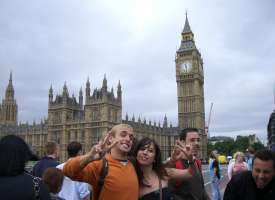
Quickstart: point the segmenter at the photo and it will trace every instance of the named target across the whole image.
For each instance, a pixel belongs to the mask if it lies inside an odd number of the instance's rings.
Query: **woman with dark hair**
[[[45,186],[39,178],[33,176],[26,171],[25,170],[25,165],[31,158],[35,157],[30,150],[27,144],[20,137],[13,135],[9,135],[4,137],[0,140],[0,190],[1,199],[10,200],[32,200],[38,199],[45,200],[49,200],[50,198],[49,194]]]
[[[217,153],[215,151],[211,151],[209,158],[210,156],[209,167],[211,180],[212,192],[212,199],[215,200],[221,200],[220,190],[219,189],[220,171],[219,163]]]
[[[161,158],[161,152],[158,144],[152,139],[146,137],[137,142],[133,154],[137,160],[135,164],[140,186],[139,193],[140,200],[174,200],[174,198],[168,189],[168,180],[172,178],[175,179],[186,179],[191,177],[190,171],[188,169],[182,170],[169,168],[169,169],[164,168]]]

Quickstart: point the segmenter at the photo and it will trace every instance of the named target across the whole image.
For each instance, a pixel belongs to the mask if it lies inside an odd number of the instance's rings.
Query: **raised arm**
[[[171,180],[169,179],[176,180],[186,180],[192,177],[192,169],[190,167],[187,169],[182,169],[170,168],[166,168],[166,171],[168,175],[168,179]]]
[[[190,146],[188,145],[183,144],[181,141],[177,140],[171,156],[169,160],[164,161],[164,167],[169,168],[174,168],[175,166],[176,161],[182,159],[186,159],[192,161],[193,159],[190,149]]]
[[[195,164],[193,160],[193,158],[190,147],[189,145],[186,145],[180,141],[176,141],[176,144],[174,149],[170,160],[166,165],[166,170],[168,175],[168,179],[185,180],[191,178],[194,171],[195,170],[196,170]],[[175,166],[176,160],[186,159],[187,161],[188,159],[189,165],[188,169],[176,169]],[[168,167],[170,166],[173,166],[173,168]]]
[[[64,174],[74,180],[86,182],[92,184],[97,180],[95,180],[100,170],[99,169],[99,160],[111,149],[113,145],[114,145],[118,142],[117,141],[113,142],[114,143],[108,145],[109,137],[109,133],[107,136],[96,145],[92,147],[92,148],[89,152],[82,156],[81,156],[68,160],[64,166],[63,170]],[[98,162],[93,162],[96,161]]]

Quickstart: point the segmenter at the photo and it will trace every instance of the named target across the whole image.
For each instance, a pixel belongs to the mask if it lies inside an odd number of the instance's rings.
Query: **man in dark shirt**
[[[172,157],[169,165],[178,169],[185,169],[189,168],[192,172],[192,178],[184,181],[177,182],[171,181],[169,185],[174,193],[176,200],[208,200],[209,198],[205,190],[203,177],[201,171],[201,160],[197,159],[200,149],[200,137],[198,131],[198,129],[194,128],[186,128],[181,131],[179,136],[181,141],[177,141],[177,145],[183,146],[191,151],[193,159],[187,159],[186,155],[182,154],[182,158],[176,160]],[[175,163],[172,166],[171,163]]]
[[[257,199],[266,200],[275,200],[275,155],[269,150],[261,150],[263,151],[258,151],[255,155],[252,165],[252,171],[247,171],[232,177],[226,188],[224,195],[224,200],[259,200]]]
[[[51,167],[55,167],[59,164],[57,161],[57,160],[59,157],[60,149],[58,144],[54,142],[47,142],[47,143],[45,146],[46,153],[47,155],[41,159],[41,160],[36,163],[32,170],[32,174],[35,176],[40,177],[42,177],[43,172],[48,168]]]

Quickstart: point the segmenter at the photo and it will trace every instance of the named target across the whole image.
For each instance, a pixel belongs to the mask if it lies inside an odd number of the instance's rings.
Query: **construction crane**
[[[205,127],[205,132],[207,136],[208,140],[210,138],[209,129],[210,127],[211,117],[213,105],[213,102],[211,102],[210,111],[209,110],[208,120]]]

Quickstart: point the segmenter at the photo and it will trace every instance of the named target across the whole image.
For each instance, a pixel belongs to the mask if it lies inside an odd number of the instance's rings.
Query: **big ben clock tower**
[[[204,100],[204,82],[203,63],[200,52],[196,47],[194,39],[194,35],[190,27],[188,19],[186,13],[186,18],[184,28],[181,35],[182,35],[181,44],[179,48],[176,53],[176,60],[175,58],[176,66],[177,95],[178,97],[178,124],[180,129],[187,128],[195,128],[199,129],[199,133],[201,137],[201,155],[202,159],[207,157],[207,138],[205,132],[205,123]]]

